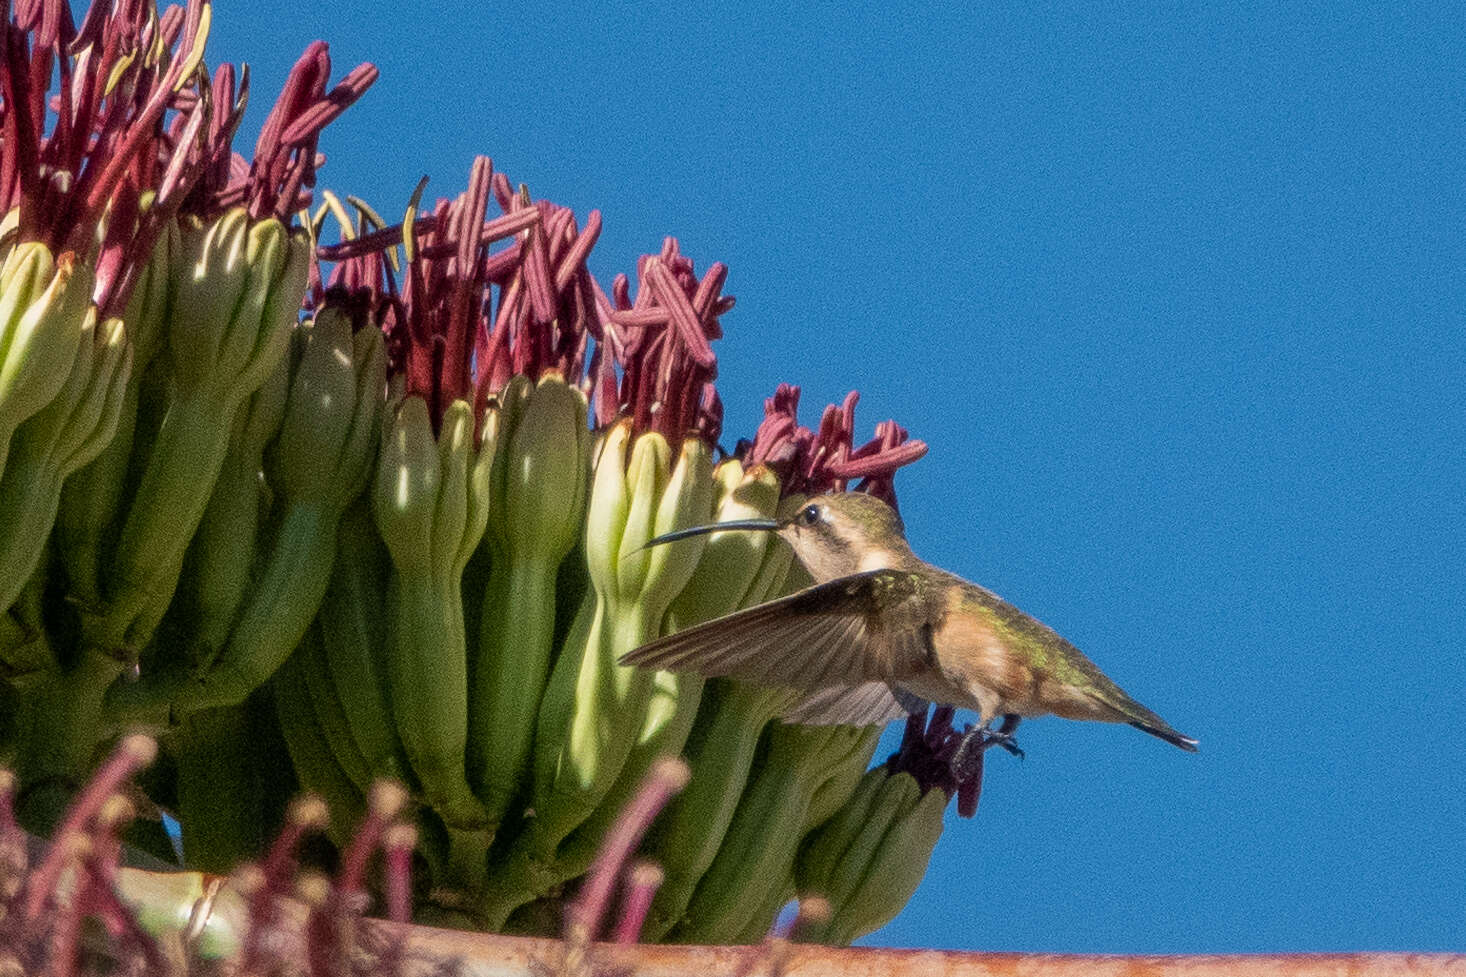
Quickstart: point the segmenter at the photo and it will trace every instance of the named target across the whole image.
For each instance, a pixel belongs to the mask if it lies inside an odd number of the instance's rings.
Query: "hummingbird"
[[[788,543],[815,583],[807,589],[655,639],[621,657],[621,664],[734,678],[761,685],[789,687],[801,695],[781,717],[782,721],[815,725],[878,723],[925,711],[929,702],[974,710],[981,721],[970,733],[1021,756],[1011,736],[1020,718],[1054,715],[1075,720],[1126,723],[1192,753],[1198,744],[1126,693],[1077,648],[1048,627],[987,590],[919,559],[908,545],[900,516],[881,500],[862,492],[837,492],[814,497],[787,519],[730,521],[678,530],[652,539],[648,547],[714,531],[772,531]]]

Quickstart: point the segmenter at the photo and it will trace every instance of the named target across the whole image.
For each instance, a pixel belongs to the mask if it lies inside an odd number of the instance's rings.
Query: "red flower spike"
[[[997,741],[989,740],[976,744],[976,749],[956,763],[958,749],[971,726],[957,731],[953,725],[955,710],[948,705],[932,709],[929,716],[915,715],[908,718],[900,748],[888,758],[885,767],[891,774],[906,772],[915,777],[923,792],[940,788],[949,799],[956,795],[958,802],[958,815],[970,819],[976,812],[980,796],[983,771],[983,754]],[[1004,731],[1011,731],[1012,726],[1007,726]]]
[[[638,942],[649,910],[656,893],[666,877],[660,866],[646,861],[636,861],[628,871],[617,922],[611,938],[613,942],[620,944],[634,944]]]
[[[569,284],[572,277],[583,270],[586,259],[599,237],[602,227],[602,218],[599,210],[592,210],[588,215],[585,227],[581,230],[560,260],[555,273],[555,291],[564,291]]]
[[[783,383],[765,403],[765,417],[751,442],[741,442],[736,452],[746,465],[765,464],[779,475],[785,494],[813,495],[830,491],[844,491],[850,479],[864,478],[858,489],[875,495],[895,506],[894,471],[925,455],[927,447],[922,441],[907,441],[907,431],[889,420],[877,426],[875,439],[852,449],[855,407],[859,396],[852,391],[839,406],[829,405],[824,410],[817,434],[797,424],[799,388]]]
[[[716,362],[702,325],[688,298],[674,277],[674,273],[662,262],[649,262],[646,271],[646,281],[657,301],[667,309],[671,324],[676,328],[683,343],[695,362],[702,367],[710,369]]]
[[[83,789],[55,833],[51,848],[31,878],[25,902],[24,917],[30,921],[35,921],[61,875],[70,853],[74,853],[74,839],[86,837],[92,820],[101,810],[105,802],[135,773],[152,762],[157,752],[156,742],[141,734],[124,738]]]
[[[287,884],[294,872],[296,854],[302,842],[308,835],[324,829],[328,821],[328,812],[325,802],[315,795],[305,795],[292,804],[280,833],[270,847],[260,868],[266,889]]]
[[[571,948],[582,947],[595,937],[603,918],[621,868],[665,804],[686,785],[690,772],[686,762],[677,757],[663,757],[654,764],[630,802],[618,815],[605,837],[578,896],[566,911],[565,938]]]
[[[604,334],[603,313],[585,260],[600,232],[600,215],[592,213],[584,230],[578,232],[572,211],[546,201],[530,201],[525,191],[515,195],[503,173],[494,173],[487,157],[475,163],[466,192],[452,201],[439,201],[432,213],[415,219],[412,229],[413,255],[405,274],[401,297],[391,295],[391,314],[379,317],[389,340],[389,372],[404,376],[406,392],[424,397],[435,420],[451,400],[471,397],[478,411],[518,372],[535,379],[553,369],[594,396],[595,381],[584,379],[592,332]],[[364,258],[404,242],[401,225],[378,229],[317,250],[318,260],[347,262],[361,269]],[[490,220],[484,212],[491,195],[507,212]],[[490,244],[515,237],[509,247],[490,253]]]
[[[151,934],[142,929],[131,909],[116,896],[115,879],[120,839],[115,839],[119,843],[105,859],[95,855],[85,860],[86,879],[83,895],[86,914],[100,917],[111,935],[133,949],[144,965],[143,973],[160,974],[168,972],[168,966],[156,941]]]
[[[543,218],[540,225],[526,232],[528,250],[522,268],[535,324],[548,324],[554,317],[556,304],[555,291],[552,283],[546,234]]]
[[[412,875],[412,855],[417,843],[417,830],[410,824],[394,824],[384,833],[385,862],[384,883],[387,917],[396,922],[406,923],[411,921]]]
[[[342,856],[335,887],[338,892],[345,894],[357,893],[364,888],[366,871],[370,859],[380,847],[383,836],[407,801],[406,791],[399,785],[385,780],[375,783],[368,799],[367,815],[358,827]]]
[[[179,210],[205,215],[248,201],[253,215],[288,218],[308,197],[320,159],[314,148],[320,131],[372,83],[377,69],[364,64],[327,94],[325,45],[311,46],[266,126],[260,153],[252,165],[233,157],[228,146],[243,114],[247,82],[226,65],[217,70],[212,88],[202,65],[206,3],[195,0],[155,16],[153,4],[122,0],[91,3],[79,30],[74,26],[65,0],[39,0],[5,9],[3,103],[0,107],[0,138],[7,150],[0,161],[0,209],[19,208],[19,237],[47,244],[55,254],[70,249],[97,266],[94,298],[105,316],[121,311],[163,225]],[[137,203],[150,190],[154,199],[145,211]],[[60,82],[54,98],[46,94],[53,77]],[[103,214],[109,215],[99,243],[97,230]],[[67,174],[70,179],[42,178],[42,174]]]

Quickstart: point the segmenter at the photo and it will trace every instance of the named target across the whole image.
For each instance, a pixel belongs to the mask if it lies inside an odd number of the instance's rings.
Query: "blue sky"
[[[307,4],[218,0],[210,59],[249,60],[255,80],[254,126],[306,41],[329,40],[339,73],[368,58],[383,69],[380,83],[325,136],[323,184],[399,213],[419,175],[430,175],[429,197],[459,190],[475,152],[553,201],[606,215],[592,267],[608,278],[673,232],[699,264],[725,260],[738,303],[719,348],[729,441],[750,431],[778,381],[803,384],[808,419],[854,386],[864,426],[895,416],[933,449],[897,480],[912,543],[927,558],[995,590],[1064,633],[1139,698],[1203,744],[1193,757],[1130,729],[1038,720],[1022,727],[1026,761],[993,755],[978,818],[950,823],[916,899],[874,942],[988,950],[1146,952],[1466,948],[1466,666],[1463,661],[1466,308],[1466,8],[1451,4],[1066,4],[730,5]]]

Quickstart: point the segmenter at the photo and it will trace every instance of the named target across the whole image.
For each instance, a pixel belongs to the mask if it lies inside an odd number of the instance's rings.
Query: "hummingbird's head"
[[[788,544],[816,582],[824,582],[868,570],[905,567],[916,560],[904,538],[904,527],[897,513],[882,501],[866,493],[840,492],[821,495],[810,499],[791,516],[782,520],[761,519],[729,521],[682,529],[656,537],[645,545],[656,545],[706,533],[742,530],[777,532]]]
[[[778,531],[817,583],[864,571],[902,566],[914,558],[904,538],[904,527],[898,514],[884,502],[868,494],[856,492],[840,492],[813,497],[791,517],[780,524]]]

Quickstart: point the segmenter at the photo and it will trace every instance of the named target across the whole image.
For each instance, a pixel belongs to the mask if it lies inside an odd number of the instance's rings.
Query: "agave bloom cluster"
[[[790,898],[823,896],[832,908],[823,938],[843,942],[884,922],[915,888],[952,794],[974,807],[978,761],[954,764],[950,713],[937,715],[888,766],[869,771],[879,729],[781,724],[792,692],[622,666],[619,658],[657,636],[787,594],[809,579],[774,536],[723,531],[648,548],[649,540],[682,527],[787,515],[814,493],[856,489],[895,502],[893,474],[927,450],[892,421],[857,442],[854,393],[803,427],[797,386],[780,386],[753,436],[725,455],[715,347],[733,303],[723,263],[697,264],[672,237],[603,287],[586,266],[603,221],[534,196],[479,157],[460,193],[427,203],[421,185],[393,224],[356,198],[314,193],[320,133],[374,82],[369,64],[333,83],[325,44],[310,45],[287,79],[248,161],[231,151],[249,83],[227,63],[209,74],[202,56],[213,8],[202,0],[159,14],[144,0],[97,0],[78,26],[59,0],[7,6],[0,194],[6,203],[0,307],[0,491],[8,500],[0,530],[0,742],[17,763],[26,822],[54,826],[101,748],[129,729],[155,733],[169,761],[147,781],[151,800],[177,816],[189,866],[224,873],[304,816],[287,799],[303,787],[330,804],[336,854],[359,869],[359,839],[341,826],[401,818],[420,832],[416,919],[491,930],[556,933],[566,912],[582,940],[597,927],[575,908],[616,902],[627,938],[711,942],[758,941]],[[692,779],[643,838],[622,839],[617,819],[669,757],[684,757]],[[609,842],[641,858],[619,895],[595,860]],[[171,842],[154,821],[131,828],[130,843],[172,859]],[[404,785],[402,808],[380,816],[383,777]]]
[[[117,679],[145,660],[168,608],[243,404],[285,358],[305,281],[310,244],[288,224],[314,181],[318,132],[371,83],[376,69],[363,65],[332,89],[324,44],[307,50],[277,103],[250,163],[235,157],[229,147],[247,96],[247,81],[226,64],[209,76],[202,60],[212,7],[201,0],[158,14],[150,2],[94,2],[78,25],[64,0],[41,0],[6,8],[3,137],[0,188],[5,204],[5,377],[4,441],[15,459],[5,465],[6,519],[3,657],[20,697],[8,708],[23,780],[50,786],[26,794],[26,816],[53,821],[98,746],[117,728],[104,716],[104,696]]]

